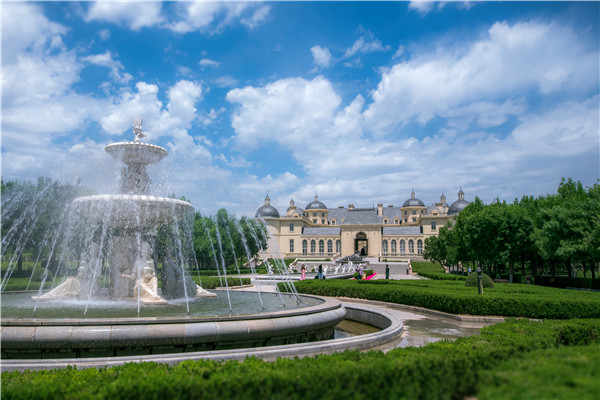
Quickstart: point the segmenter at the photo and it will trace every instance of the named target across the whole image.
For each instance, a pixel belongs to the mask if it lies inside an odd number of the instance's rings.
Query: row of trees
[[[437,237],[425,239],[424,258],[449,266],[460,264],[480,265],[494,276],[505,273],[511,276],[517,270],[524,274],[557,276],[564,273],[573,278],[579,270],[584,277],[595,279],[600,259],[600,183],[595,183],[592,187],[584,188],[581,182],[562,178],[557,194],[537,197],[527,196],[510,204],[498,200],[486,206],[478,197],[459,214],[455,222],[441,228]]]
[[[76,197],[93,194],[92,190],[76,184],[66,184],[46,178],[39,178],[36,183],[25,181],[1,181],[2,222],[1,226],[3,259],[22,259],[22,255],[35,261],[47,259],[52,254],[54,258],[64,250],[60,248],[61,244],[72,252],[78,246],[73,246],[72,239],[78,236],[71,233],[69,243],[56,239],[56,235],[65,231],[60,225],[65,223],[70,204]],[[254,257],[262,248],[266,248],[268,236],[264,224],[247,217],[237,218],[221,208],[215,216],[204,216],[197,211],[186,221],[175,226],[162,226],[158,231],[156,237],[156,258],[161,261],[167,253],[179,248],[190,254],[184,254],[183,258],[187,260],[195,258],[196,264],[201,268],[215,268],[221,265],[230,266],[238,262],[239,266],[249,258]],[[57,243],[56,248],[52,249],[53,243]],[[79,258],[73,254],[74,260]]]
[[[220,209],[215,216],[205,216],[198,212],[194,213],[191,223],[180,226],[179,239],[183,241],[189,241],[193,243],[184,243],[182,247],[187,248],[192,248],[199,269],[214,269],[223,265],[227,267],[233,266],[242,267],[247,260],[254,257],[267,246],[268,235],[265,226],[258,221],[244,216],[239,219],[233,215],[229,215],[225,209]],[[174,243],[173,226],[164,226],[159,229],[157,240],[158,259],[162,259],[168,248],[178,247]]]

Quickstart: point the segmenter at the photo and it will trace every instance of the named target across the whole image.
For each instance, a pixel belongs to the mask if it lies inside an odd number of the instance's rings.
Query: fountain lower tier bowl
[[[143,195],[126,195],[99,195],[80,197],[73,201],[74,210],[83,218],[96,223],[107,223],[115,228],[133,229],[154,227],[164,224],[174,223],[181,220],[189,213],[193,212],[194,208],[190,203],[176,199]]]
[[[305,342],[333,338],[334,327],[346,317],[346,310],[337,299],[302,295],[300,306],[294,307],[290,304],[282,309],[251,314],[208,316],[189,315],[165,317],[76,318],[61,319],[57,318],[5,318],[3,313],[1,332],[1,350],[3,359],[74,357],[97,357],[194,351],[265,346]],[[247,303],[257,293],[239,293]],[[296,303],[293,296],[284,294],[286,303]],[[277,302],[281,305],[280,299],[272,294],[263,296]],[[213,300],[201,300],[201,302],[210,302]]]
[[[156,163],[158,162],[168,154],[167,150],[159,146],[146,143],[134,142],[118,142],[106,146],[105,150],[115,159],[129,165],[138,164],[146,165]]]

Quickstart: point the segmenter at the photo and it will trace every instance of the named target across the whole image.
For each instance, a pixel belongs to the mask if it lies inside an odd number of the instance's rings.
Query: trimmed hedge
[[[178,399],[200,398],[207,399],[372,399],[375,393],[377,398],[402,399],[453,399],[478,395],[479,384],[496,367],[506,364],[520,368],[521,360],[531,359],[542,365],[549,363],[544,351],[564,346],[588,346],[600,339],[600,320],[542,321],[514,320],[482,329],[480,335],[458,339],[454,342],[436,342],[421,348],[396,349],[387,353],[350,351],[332,355],[298,359],[279,359],[273,363],[250,358],[243,362],[185,361],[175,366],[153,363],[131,363],[120,367],[78,370],[72,368],[35,372],[11,372],[2,374],[2,396],[13,399],[105,399],[161,398]],[[515,398],[505,395],[511,388],[499,381],[495,398]],[[544,381],[542,376],[541,384],[563,385],[569,399],[569,381]],[[580,364],[584,369],[594,369],[598,366],[585,361]]]
[[[466,276],[451,274],[446,273],[444,269],[440,264],[429,262],[411,262],[412,270],[420,276],[431,279],[438,280],[449,280],[464,281],[466,278]]]
[[[483,295],[478,294],[476,288],[465,287],[464,282],[460,281],[410,280],[393,281],[389,280],[361,281],[336,280],[308,280],[295,283],[297,290],[302,293],[336,297],[346,297],[381,301],[423,307],[455,314],[488,315],[515,317],[564,319],[573,318],[600,318],[600,297],[597,293],[573,290],[559,289],[530,285],[497,283],[493,289],[485,289]],[[280,286],[281,290],[285,290],[284,286]]]
[[[221,281],[218,277],[210,276],[205,276],[201,278],[201,284],[202,288],[208,290],[217,288],[222,286]],[[236,286],[240,286],[240,278],[236,276],[227,276],[227,285],[230,287]],[[247,285],[251,284],[251,278],[241,278],[242,285]],[[199,284],[198,277],[196,276],[192,278],[196,284]]]
[[[506,360],[483,374],[478,387],[478,399],[482,400],[491,399],[599,399],[600,392],[600,346],[597,342],[586,346],[572,346],[538,350],[531,352],[524,358]]]

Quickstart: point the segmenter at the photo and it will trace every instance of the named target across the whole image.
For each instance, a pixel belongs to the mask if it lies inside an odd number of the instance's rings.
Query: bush
[[[335,297],[345,297],[374,300],[422,307],[457,314],[488,315],[536,318],[600,318],[600,296],[596,293],[584,291],[559,289],[530,285],[512,284],[496,284],[494,290],[484,291],[484,295],[478,295],[476,289],[465,286],[461,281],[408,280],[381,280],[363,281],[333,280],[308,280],[295,283],[298,292]],[[280,285],[281,290],[285,290],[284,286]]]
[[[443,267],[439,264],[431,262],[411,262],[412,270],[420,276],[431,279],[438,280],[454,280],[461,281],[466,279],[466,277],[461,275],[450,274],[446,273]]]
[[[331,355],[290,359],[281,358],[271,363],[251,357],[242,362],[232,361],[217,362],[208,360],[186,361],[174,366],[155,363],[133,363],[111,368],[78,370],[71,368],[34,372],[2,372],[1,387],[3,397],[14,399],[53,399],[108,398],[112,399],[153,398],[186,399],[200,396],[204,399],[338,399],[342,398],[371,399],[376,388],[377,397],[388,399],[453,399],[479,396],[480,381],[499,388],[491,394],[493,398],[524,398],[501,381],[496,381],[495,374],[501,368],[527,371],[527,360],[535,361],[535,367],[542,371],[559,364],[557,356],[574,354],[576,359],[587,350],[596,354],[586,360],[579,360],[573,365],[584,370],[584,375],[597,375],[597,342],[600,335],[600,320],[537,321],[513,320],[482,329],[480,335],[458,339],[454,342],[436,342],[420,348],[397,348],[386,353],[350,351]],[[573,390],[570,379],[549,380],[538,374],[535,386],[553,386],[561,398],[582,398],[577,395],[583,392]],[[570,332],[569,347],[563,347],[563,332]],[[324,371],[328,371],[326,379],[319,379]],[[580,351],[576,346],[585,346]]]
[[[470,287],[478,287],[478,283],[477,272],[472,272],[472,273],[468,275],[467,279],[465,281],[465,286]],[[492,279],[487,274],[483,273],[481,273],[482,277],[482,283],[484,288],[494,288],[494,283]]]
[[[478,394],[477,398],[482,400],[489,399],[509,398],[516,399],[594,399],[599,397],[600,368],[590,367],[600,365],[600,346],[596,343],[585,346],[577,347],[565,347],[537,350],[530,353],[525,358],[507,360],[484,373],[478,387]]]
[[[208,290],[217,288],[225,285],[224,278],[219,279],[218,277],[206,277],[202,277],[200,286],[204,289]],[[227,283],[228,287],[240,286],[240,280],[242,285],[247,285],[251,284],[251,278],[243,278],[228,276],[227,279]],[[192,277],[192,278],[196,284],[200,284],[197,277]]]

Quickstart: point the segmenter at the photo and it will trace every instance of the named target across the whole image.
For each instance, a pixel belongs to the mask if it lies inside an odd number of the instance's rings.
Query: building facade
[[[425,238],[438,234],[439,228],[455,218],[457,214],[470,203],[464,199],[464,193],[461,188],[458,193],[458,199],[448,206],[446,198],[442,193],[440,201],[428,206],[415,196],[414,190],[401,207],[379,204],[374,208],[357,208],[351,204],[346,207],[329,208],[315,195],[314,201],[308,203],[304,209],[297,207],[292,199],[284,217],[271,204],[268,195],[265,199],[265,204],[257,210],[255,217],[263,221],[269,233],[268,248],[260,254],[260,258],[275,257],[312,259],[334,259],[358,253],[364,256],[385,258],[391,260],[404,260],[422,257]]]

